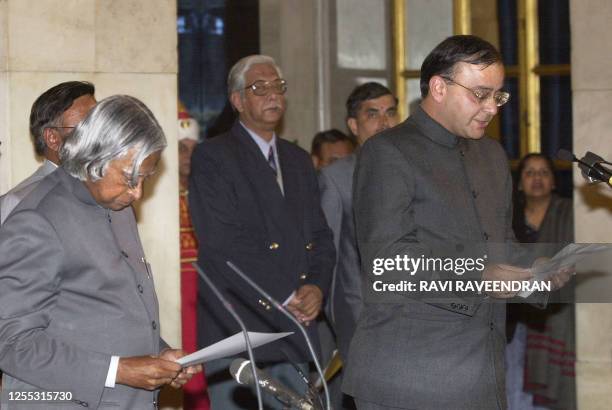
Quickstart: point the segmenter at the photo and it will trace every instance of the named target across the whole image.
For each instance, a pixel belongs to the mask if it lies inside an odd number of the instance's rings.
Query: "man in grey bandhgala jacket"
[[[163,131],[147,107],[133,97],[115,96],[101,101],[65,142],[60,152],[62,167],[45,178],[14,210],[0,229],[0,368],[4,371],[2,408],[16,408],[15,392],[44,392],[64,392],[57,405],[42,404],[50,408],[111,408],[134,409],[153,408],[156,404],[158,388],[167,383],[179,388],[197,368],[183,369],[174,361],[184,353],[169,348],[160,337],[158,306],[152,275],[141,245],[131,204],[141,197],[144,180],[154,172],[166,143]],[[32,403],[26,403],[23,408],[32,408]]]
[[[337,160],[328,166],[322,168],[319,174],[319,183],[321,191],[321,205],[327,221],[334,235],[334,244],[336,248],[336,261],[328,305],[329,316],[336,336],[337,346],[345,364],[348,356],[348,349],[362,306],[360,268],[360,262],[356,240],[352,199],[352,188],[356,159],[356,152],[346,157]],[[397,113],[397,99],[387,87],[375,82],[369,82],[357,86],[351,93],[346,101],[348,127],[360,147],[372,136],[396,125],[399,121]]]
[[[372,295],[372,264],[379,258],[435,256],[440,250],[455,249],[459,255],[464,247],[468,253],[513,240],[511,225],[511,180],[506,157],[499,143],[484,136],[485,128],[510,95],[503,91],[504,70],[499,53],[492,45],[474,36],[454,36],[443,41],[426,57],[421,70],[421,90],[423,102],[406,122],[371,139],[362,147],[357,163],[354,184],[354,201],[357,237],[361,257],[365,304],[352,342],[343,386],[345,392],[355,397],[358,409],[502,409],[506,408],[504,378],[505,304],[485,302],[487,297],[503,299],[513,296],[512,292],[502,291],[485,294],[448,294],[441,303],[431,303],[391,291],[378,300]],[[486,267],[477,273],[478,279],[503,281],[528,279],[532,276],[527,269],[488,262]],[[402,275],[405,280],[429,279],[434,272],[419,270],[413,275]],[[567,278],[565,274],[556,284]]]

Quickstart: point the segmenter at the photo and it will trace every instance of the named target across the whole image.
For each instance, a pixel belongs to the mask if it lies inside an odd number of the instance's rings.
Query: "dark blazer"
[[[327,294],[335,257],[331,233],[321,212],[317,180],[309,155],[296,145],[277,137],[277,149],[284,186],[284,197],[273,172],[257,145],[240,123],[236,122],[229,132],[200,144],[193,153],[189,196],[191,213],[199,244],[199,263],[230,300],[250,331],[268,332],[295,331],[294,335],[282,341],[255,349],[259,361],[282,361],[287,359],[282,349],[294,360],[307,361],[310,357],[301,336],[293,324],[273,308],[257,293],[226,266],[225,261],[230,260],[281,303],[303,284],[314,284]],[[205,346],[238,332],[240,328],[205,284],[201,280],[198,336],[200,345]],[[317,347],[318,341],[315,326],[309,326],[308,331]]]
[[[0,368],[4,371],[3,388],[9,391],[47,390],[72,392],[74,401],[65,403],[56,408],[120,408],[124,409],[153,408],[158,393],[117,384],[114,389],[104,387],[112,355],[127,356],[158,354],[166,345],[161,341],[157,300],[152,276],[145,262],[132,207],[115,212],[99,206],[81,181],[70,176],[61,168],[42,180],[34,190],[20,202],[0,229]]]
[[[367,141],[361,149],[356,168],[354,184],[354,205],[357,237],[362,263],[364,306],[352,341],[343,385],[345,392],[362,400],[399,408],[420,409],[505,409],[504,357],[505,305],[485,302],[483,296],[458,295],[447,303],[433,304],[389,291],[385,300],[372,298],[372,264],[374,258],[402,255],[417,258],[436,254],[440,249],[482,247],[486,250],[493,244],[514,240],[511,225],[511,180],[507,159],[500,145],[492,139],[469,140],[452,135],[419,108],[416,113],[402,124]],[[431,273],[418,271],[415,276],[401,275],[406,281],[427,278]]]

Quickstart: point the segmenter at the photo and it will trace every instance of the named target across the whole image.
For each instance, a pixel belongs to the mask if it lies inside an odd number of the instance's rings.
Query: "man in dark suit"
[[[228,78],[228,91],[231,103],[239,115],[239,119],[228,133],[204,142],[197,147],[193,157],[190,187],[190,207],[199,245],[199,263],[230,300],[250,331],[269,332],[296,331],[292,323],[269,305],[265,299],[251,288],[225,265],[229,259],[279,301],[285,301],[287,307],[307,328],[314,344],[318,345],[316,327],[309,324],[320,312],[323,299],[328,289],[335,256],[331,234],[320,208],[317,180],[309,154],[297,146],[277,136],[275,130],[284,115],[286,83],[273,59],[267,56],[253,55],[242,59],[231,68]],[[284,363],[288,358],[295,362],[305,364],[311,360],[306,346],[297,331],[293,336],[254,350],[259,365],[295,389],[304,390],[303,384],[292,367]],[[240,329],[206,285],[202,284],[199,335],[200,344],[205,346],[237,333]],[[227,368],[232,359],[211,362],[206,368],[212,407],[225,409],[254,408],[254,397],[249,393],[242,403],[236,402],[235,382],[228,380]],[[274,406],[273,398],[268,405]]]
[[[420,299],[407,292],[374,292],[372,280],[399,279],[418,285],[437,276],[453,281],[460,277],[450,268],[415,269],[414,275],[386,264],[381,276],[373,276],[375,265],[385,259],[405,256],[413,260],[455,254],[474,258],[495,255],[494,260],[469,274],[477,280],[506,282],[531,279],[529,270],[497,263],[504,255],[497,251],[514,240],[511,224],[511,199],[512,183],[506,156],[498,141],[484,137],[486,126],[510,96],[503,91],[504,71],[499,52],[489,43],[475,36],[453,36],[440,43],[424,60],[421,70],[422,103],[404,123],[367,141],[361,149],[355,172],[354,203],[357,239],[362,261],[364,305],[351,345],[343,387],[345,392],[355,397],[358,410],[387,409],[502,409],[506,407],[504,378],[505,308],[504,303],[488,303],[488,297],[502,299],[511,297],[517,292],[497,291],[481,294],[474,292],[449,292],[439,301],[433,301],[430,294],[423,292]],[[553,278],[557,287],[567,280],[568,273]]]

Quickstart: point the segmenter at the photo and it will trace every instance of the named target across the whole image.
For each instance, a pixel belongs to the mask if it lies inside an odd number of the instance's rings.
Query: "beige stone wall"
[[[609,103],[612,99],[612,55],[609,48],[612,43],[612,2],[605,0],[571,0],[572,82],[573,95],[574,151],[578,157],[590,150],[609,160],[612,156],[612,116]],[[577,377],[578,405],[581,410],[609,409],[612,398],[612,313],[612,304],[578,304],[577,309]],[[580,174],[574,170],[575,193],[576,241],[581,242],[612,242],[612,190],[602,185],[586,186]],[[578,298],[590,298],[597,293],[602,298],[612,301],[612,257],[601,259],[590,268],[600,274],[583,279],[577,290]]]
[[[297,141],[301,147],[309,151],[311,138],[318,131],[317,102],[318,95],[317,86],[317,44],[315,40],[316,16],[317,1],[287,0],[260,0],[259,4],[260,14],[260,43],[261,53],[272,56],[283,71],[283,75],[288,83],[287,102],[288,106],[280,133],[282,137],[292,141]]]
[[[59,82],[70,80],[88,80],[96,84],[96,97],[100,99],[115,94],[128,94],[137,97],[150,107],[168,136],[168,147],[163,156],[161,169],[156,179],[147,183],[146,197],[138,207],[140,232],[147,256],[153,268],[159,297],[163,337],[172,345],[180,345],[178,209],[178,186],[176,129],[177,125],[177,67],[176,0],[0,0],[0,142],[0,193],[3,193],[33,172],[39,164],[35,158],[28,130],[28,118],[31,105],[39,94]]]

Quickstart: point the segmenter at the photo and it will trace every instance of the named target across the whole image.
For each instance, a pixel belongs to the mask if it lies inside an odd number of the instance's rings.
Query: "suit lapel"
[[[302,188],[300,184],[301,180],[300,170],[296,168],[287,145],[291,143],[280,139],[277,139],[277,149],[279,157],[279,161],[283,179],[285,206],[292,219],[293,224],[299,224],[303,219],[303,204],[301,190]]]
[[[289,215],[285,198],[282,194],[273,171],[262,154],[260,149],[243,127],[237,122],[232,129],[232,134],[237,140],[237,154],[240,160],[239,163],[243,171],[243,174],[253,187],[253,191],[260,204],[262,219],[265,223],[269,232],[279,231],[284,232],[284,227],[291,223],[291,219]],[[285,179],[284,169],[282,167],[281,159],[279,158],[283,174],[285,193],[290,182]]]

